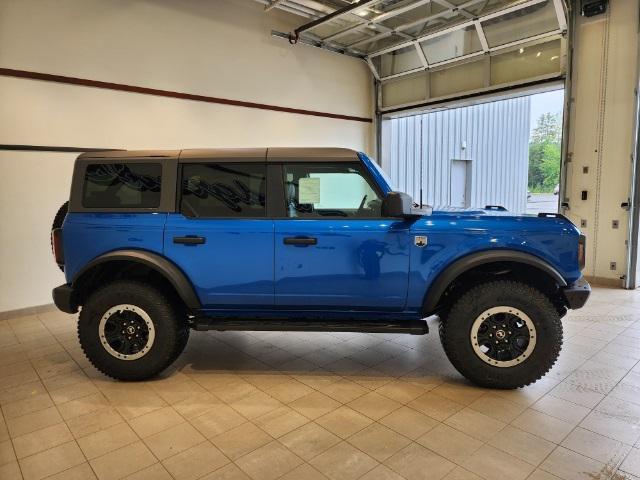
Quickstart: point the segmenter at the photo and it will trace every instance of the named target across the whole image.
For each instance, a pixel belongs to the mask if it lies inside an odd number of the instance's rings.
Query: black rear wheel
[[[549,371],[557,359],[562,345],[562,326],[559,314],[547,296],[538,290],[521,282],[504,280],[482,284],[466,292],[453,305],[440,324],[440,335],[445,352],[456,369],[469,380],[483,387],[509,389],[522,387],[537,381]]]
[[[78,324],[78,333],[81,346],[89,361],[104,374],[119,380],[143,380],[157,375],[169,366],[178,357],[185,347],[188,339],[189,329],[185,315],[172,298],[160,289],[137,281],[122,280],[107,285],[91,294],[86,301],[81,311]]]

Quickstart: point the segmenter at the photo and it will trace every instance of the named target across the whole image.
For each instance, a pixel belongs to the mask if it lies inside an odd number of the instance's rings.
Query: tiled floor
[[[296,333],[193,333],[186,350],[174,367],[157,380],[141,383],[117,383],[92,370],[79,349],[75,333],[75,317],[55,312],[0,321],[0,478],[119,479],[324,479],[496,479],[640,479],[640,292],[596,289],[587,307],[565,318],[565,344],[558,364],[542,381],[519,391],[490,391],[470,386],[453,370],[440,347],[435,323],[429,336]]]

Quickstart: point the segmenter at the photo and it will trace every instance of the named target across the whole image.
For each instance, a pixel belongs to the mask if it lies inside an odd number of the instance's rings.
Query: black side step
[[[299,320],[277,319],[233,319],[202,317],[195,317],[192,326],[195,330],[202,331],[210,330],[225,331],[306,331],[331,332],[391,333],[423,335],[428,333],[428,326],[426,321],[420,320],[398,320],[394,321],[378,320],[374,321],[368,320]]]

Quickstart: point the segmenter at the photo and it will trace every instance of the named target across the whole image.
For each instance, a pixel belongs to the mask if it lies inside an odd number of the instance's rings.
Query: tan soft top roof
[[[290,148],[277,147],[275,148],[225,148],[203,149],[165,150],[114,150],[94,152],[88,152],[80,155],[78,159],[95,159],[99,158],[118,159],[167,158],[180,158],[180,160],[188,161],[214,159],[232,161],[264,159],[268,161],[276,161],[281,160],[290,161],[297,160],[310,161],[327,160],[358,161],[358,156],[355,150],[344,148],[298,148],[294,147]]]

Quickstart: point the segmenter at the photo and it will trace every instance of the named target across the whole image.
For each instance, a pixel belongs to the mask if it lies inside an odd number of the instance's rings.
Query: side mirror
[[[382,215],[386,217],[401,218],[410,218],[416,216],[412,211],[413,202],[411,197],[407,194],[402,192],[389,192],[384,198],[382,204]]]

